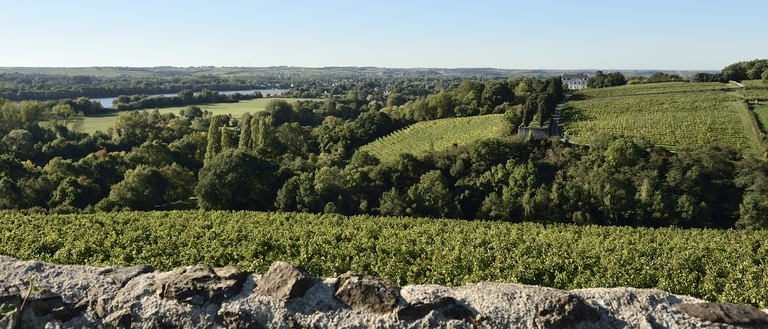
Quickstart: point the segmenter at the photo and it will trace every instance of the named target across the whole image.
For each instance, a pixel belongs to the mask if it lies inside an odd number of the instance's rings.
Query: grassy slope
[[[396,160],[400,153],[407,153],[418,154],[426,151],[447,149],[454,144],[463,145],[480,139],[497,137],[503,126],[503,114],[455,118],[450,118],[419,122],[366,145],[360,148],[376,156],[382,161],[389,161]]]
[[[653,143],[673,149],[699,147],[709,144],[729,145],[749,153],[756,154],[759,150],[756,134],[744,109],[739,104],[740,92],[687,92],[691,90],[713,90],[732,87],[733,85],[714,83],[701,84],[681,83],[664,83],[658,84],[637,85],[587,90],[580,92],[587,100],[570,101],[563,113],[562,130],[567,132],[573,141],[588,143],[591,138],[600,133],[607,133],[632,136],[640,134],[650,138]]]
[[[245,112],[255,113],[264,110],[267,103],[276,98],[261,98],[259,99],[241,101],[237,103],[220,103],[196,105],[203,110],[207,110],[212,112],[216,115],[221,114],[230,114],[237,119]],[[109,128],[114,126],[116,120],[120,112],[116,113],[111,113],[107,115],[91,116],[86,117],[83,124],[83,132],[92,133],[98,130],[105,131]],[[158,109],[162,113],[173,113],[178,115],[181,110],[189,106],[182,106],[180,107],[174,107]],[[300,100],[307,100],[309,99],[286,98],[282,98],[289,102],[294,102]]]
[[[173,212],[130,212],[72,215],[40,215],[0,214],[0,255],[66,264],[111,265],[151,264],[161,271],[197,263],[213,266],[233,265],[248,271],[264,273],[272,262],[280,260],[302,265],[315,275],[332,277],[350,270],[383,277],[401,285],[426,283],[456,285],[482,281],[514,282],[569,289],[593,287],[621,287],[656,288],[715,301],[749,303],[763,308],[768,307],[768,265],[768,231],[654,229],[644,228],[519,224],[495,222],[359,216],[351,217],[286,213],[174,211]]]

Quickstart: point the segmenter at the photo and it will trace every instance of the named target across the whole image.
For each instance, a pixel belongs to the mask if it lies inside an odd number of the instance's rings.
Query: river
[[[237,93],[244,94],[250,94],[256,91],[260,91],[265,97],[268,94],[277,94],[282,93],[288,91],[288,89],[251,89],[249,90],[223,91],[220,91],[219,94],[224,94],[224,95]],[[99,101],[104,108],[112,108],[112,102],[118,97],[111,97],[109,98],[91,98],[91,100]],[[147,96],[151,98],[160,96],[169,97],[177,96],[177,94],[155,94]]]

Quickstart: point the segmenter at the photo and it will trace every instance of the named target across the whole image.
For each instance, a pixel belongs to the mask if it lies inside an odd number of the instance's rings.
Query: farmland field
[[[578,226],[432,219],[249,212],[154,211],[64,215],[24,215],[16,213],[0,213],[0,254],[27,260],[31,259],[62,264],[82,264],[100,266],[150,264],[160,271],[195,264],[214,266],[233,265],[250,272],[264,273],[272,262],[280,260],[304,266],[309,272],[322,277],[332,277],[350,270],[382,277],[400,285],[411,284],[461,285],[478,281],[512,282],[568,289],[595,287],[620,287],[655,288],[719,302],[749,303],[762,308],[768,307],[768,261],[768,231]]]
[[[695,93],[672,93],[589,99],[568,102],[563,112],[561,128],[574,141],[588,143],[595,136],[602,133],[632,136],[641,135],[648,137],[654,144],[674,149],[683,149],[694,148],[712,144],[719,145],[728,145],[745,152],[754,154],[758,152],[757,138],[745,110],[741,107],[739,94],[731,92],[699,92]]]
[[[215,115],[223,114],[221,115],[231,114],[234,118],[238,118],[245,112],[255,113],[264,110],[266,105],[269,101],[277,98],[258,98],[260,99],[245,100],[235,103],[217,103],[194,105],[200,108],[211,112]],[[113,127],[120,112],[115,112],[107,115],[91,116],[86,117],[83,124],[83,132],[88,133],[92,133],[98,130],[105,131],[109,128]],[[185,109],[191,105],[186,106],[163,108],[159,109],[160,113],[173,113],[178,115],[181,109]],[[313,100],[311,99],[287,98],[278,98],[290,102],[294,102],[300,100]],[[151,111],[149,109],[141,111]]]
[[[419,122],[379,139],[360,148],[373,154],[382,161],[389,161],[396,160],[400,153],[409,153],[416,154],[426,151],[433,150],[437,151],[447,149],[454,144],[461,145],[467,144],[480,139],[490,138],[498,136],[503,126],[503,114],[498,114],[456,118],[449,118]]]
[[[610,97],[625,96],[643,94],[651,94],[677,92],[705,91],[729,90],[740,87],[734,84],[720,83],[716,82],[706,83],[671,82],[664,83],[656,83],[629,85],[605,88],[585,89],[574,93],[574,98],[590,99],[593,98]]]

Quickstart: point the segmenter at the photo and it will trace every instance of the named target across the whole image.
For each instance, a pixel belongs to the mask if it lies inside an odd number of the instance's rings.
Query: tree
[[[136,167],[142,164],[158,168],[172,164],[174,160],[172,156],[172,152],[168,146],[168,145],[159,140],[153,140],[155,141],[143,143],[140,147],[133,148],[125,157],[125,161],[132,167]]]
[[[90,178],[99,185],[101,192],[101,197],[107,196],[110,190],[110,187],[122,180],[127,169],[129,168],[123,152],[106,152],[106,150],[101,150],[90,154],[79,160],[76,164],[75,170],[82,170],[81,174]],[[57,170],[63,175],[67,175],[72,169],[63,160],[60,166],[55,166],[50,169],[52,171]],[[48,171],[48,166],[45,166],[44,171]]]
[[[292,123],[286,123],[278,127],[275,132],[275,136],[282,146],[282,153],[285,153],[300,157],[305,157],[308,153],[317,152],[317,144],[312,135],[312,127],[302,126],[295,122]]]
[[[287,122],[291,122],[293,111],[291,104],[286,101],[282,99],[275,99],[269,101],[265,106],[265,111],[272,116],[272,124],[276,126],[282,125],[282,124]]]
[[[379,212],[382,216],[403,216],[407,214],[406,212],[407,206],[405,199],[405,196],[398,192],[396,188],[392,187],[389,191],[383,193],[381,196],[379,203],[380,203]]]
[[[70,105],[63,103],[59,103],[50,110],[50,114],[48,120],[49,125],[53,127],[62,126],[67,127],[73,131],[80,131],[84,120],[82,112],[76,112]]]
[[[222,149],[221,138],[222,133],[218,122],[215,118],[210,121],[209,129],[207,136],[207,144],[205,156],[205,163],[211,160],[216,154],[220,153]]]
[[[470,80],[466,80],[462,81],[460,85],[452,92],[456,101],[461,104],[475,108],[478,108],[482,106],[482,98],[484,90],[486,86],[482,83]]]
[[[234,134],[229,128],[225,127],[221,127],[221,149],[223,150],[232,148],[237,147]]]
[[[103,205],[107,204],[111,204],[135,210],[150,210],[159,205],[166,204],[165,194],[169,185],[167,180],[163,175],[161,171],[156,168],[140,165],[135,169],[126,171],[123,180],[112,187],[108,197],[109,201],[102,200],[101,207],[96,207],[106,210]]]
[[[149,140],[152,129],[146,115],[138,111],[133,111],[119,114],[115,124],[115,131],[117,135],[114,139],[116,143],[129,149],[134,146],[138,146]]]
[[[246,112],[241,116],[240,123],[240,137],[238,145],[239,149],[244,151],[247,150],[251,150],[253,146],[252,139],[251,127],[252,121],[252,117],[250,113]]]
[[[276,157],[278,154],[280,143],[276,135],[272,116],[253,116],[251,126],[253,151],[258,153],[265,154],[271,157]]]
[[[62,206],[77,209],[82,209],[90,205],[96,204],[100,200],[101,188],[89,179],[83,176],[79,178],[67,177],[61,182],[53,193],[52,197],[48,205],[53,208],[58,206]]]
[[[617,86],[626,85],[627,81],[625,77],[622,73],[617,71],[609,74],[606,77],[605,83],[605,87],[612,86]]]
[[[29,159],[35,155],[34,143],[34,139],[32,135],[28,130],[19,129],[12,130],[0,140],[0,150],[5,149],[17,158],[20,159]]]
[[[393,92],[391,93],[390,93],[387,99],[387,106],[389,107],[393,107],[400,106],[406,103],[408,101],[407,100],[401,93]]]
[[[491,108],[494,108],[506,102],[513,103],[515,98],[515,94],[514,93],[506,81],[489,81],[486,85],[484,90],[482,96],[483,103]]]
[[[353,155],[350,160],[350,164],[349,165],[355,168],[362,168],[370,166],[375,166],[379,164],[380,160],[375,156],[364,150],[357,150]]]
[[[183,102],[187,104],[192,102],[193,100],[194,94],[192,90],[186,89],[179,92],[178,92],[177,96],[182,99]],[[187,109],[187,113],[188,112],[189,112],[189,109],[193,107],[191,107]],[[195,107],[193,108],[197,108],[198,111],[199,109],[200,108]],[[191,115],[188,113],[187,114],[187,115]]]
[[[454,200],[446,180],[440,171],[433,170],[426,173],[421,176],[419,182],[410,188],[407,193],[408,214],[415,216],[425,216],[438,218],[443,217],[448,217],[455,218],[460,217],[460,212],[458,206]]]
[[[172,202],[187,199],[194,194],[194,189],[196,181],[195,174],[189,170],[176,163],[170,164],[172,165],[160,168],[160,172],[167,181],[168,182],[168,186],[163,197],[166,202]]]
[[[274,204],[275,194],[281,183],[277,174],[278,166],[254,155],[235,149],[230,149],[216,155],[200,170],[198,183],[194,192],[198,196],[199,204],[202,209],[267,210]]]
[[[187,119],[191,121],[195,119],[195,118],[202,117],[203,115],[203,111],[197,106],[190,106],[183,110],[182,111],[181,116],[183,116],[187,118]]]
[[[763,229],[768,228],[768,164],[764,161],[748,157],[740,162],[738,173],[734,179],[736,186],[744,190],[741,204],[739,206],[739,218],[735,225],[739,228],[758,229]]]
[[[7,209],[22,209],[21,194],[21,190],[18,186],[15,181],[8,177],[0,176],[0,210]]]

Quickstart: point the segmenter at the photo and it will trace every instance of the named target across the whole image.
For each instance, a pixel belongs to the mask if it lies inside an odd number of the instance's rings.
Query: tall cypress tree
[[[239,142],[238,147],[241,151],[248,151],[252,149],[252,142],[251,123],[252,117],[248,111],[242,115],[240,122],[240,138]]]
[[[261,128],[260,123],[263,120],[258,116],[252,116],[251,120],[250,129],[251,136],[250,143],[248,150],[253,151],[257,149],[260,143],[260,139],[261,135],[260,132]]]
[[[221,152],[221,131],[218,125],[218,116],[212,116],[210,123],[207,138],[207,145],[204,163],[208,163],[215,155]]]
[[[233,132],[231,131],[226,127],[222,127],[220,128],[221,132],[221,150],[223,150],[230,149],[235,147],[235,143],[234,139]]]

